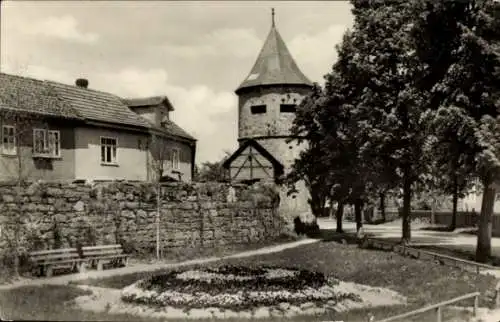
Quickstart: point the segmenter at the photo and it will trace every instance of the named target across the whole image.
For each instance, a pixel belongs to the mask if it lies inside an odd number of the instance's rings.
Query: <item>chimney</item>
[[[87,79],[86,79],[81,78],[77,79],[75,83],[77,87],[86,88],[87,88],[89,83]]]

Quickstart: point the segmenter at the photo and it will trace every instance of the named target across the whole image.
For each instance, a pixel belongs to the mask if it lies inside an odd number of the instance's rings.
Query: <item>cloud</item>
[[[348,26],[342,25],[333,25],[321,32],[313,35],[304,33],[300,34],[293,38],[289,45],[290,51],[299,66],[306,75],[313,81],[323,83],[323,76],[329,72],[337,57],[335,46],[341,43],[344,32],[347,30]]]
[[[197,58],[204,56],[211,56],[230,55],[234,57],[241,58],[251,56],[255,56],[255,49],[258,48],[262,45],[262,40],[258,38],[254,30],[242,28],[237,28],[233,29],[217,29],[208,34],[204,35],[195,45],[183,45],[167,44],[163,46],[166,54],[178,56],[182,57]]]
[[[40,20],[36,20],[31,22],[27,21],[22,23],[18,27],[20,31],[30,35],[50,37],[66,40],[82,43],[88,43],[86,44],[94,43],[98,40],[99,36],[97,33],[83,32],[78,29],[78,22],[75,17],[68,15],[57,17],[48,17]]]
[[[172,120],[197,139],[197,163],[208,161],[218,161],[225,155],[224,150],[234,151],[237,145],[237,97],[231,92],[215,91],[204,85],[195,85],[188,87],[182,87],[174,85],[168,83],[168,75],[164,69],[153,69],[145,70],[133,67],[126,68],[114,73],[106,72],[95,72],[85,75],[71,75],[68,71],[50,69],[43,66],[34,66],[30,65],[16,71],[15,66],[3,65],[1,69],[5,72],[45,80],[50,80],[72,85],[77,77],[86,77],[89,81],[89,88],[112,93],[124,97],[140,97],[158,95],[167,95],[174,106],[175,110],[172,114]]]

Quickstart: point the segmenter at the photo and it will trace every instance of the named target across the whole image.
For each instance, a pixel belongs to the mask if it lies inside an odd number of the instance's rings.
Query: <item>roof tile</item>
[[[132,107],[153,106],[159,105],[164,103],[168,106],[169,110],[173,111],[174,110],[167,96],[152,96],[154,97],[132,98],[125,98],[121,100],[128,106]]]
[[[301,85],[312,86],[311,82],[302,72],[298,67],[281,36],[273,23],[272,27],[256,61],[251,71],[245,80],[241,84],[236,91],[237,93],[244,88],[265,85]]]
[[[45,82],[53,87],[60,97],[69,102],[74,109],[83,117],[88,120],[99,121],[142,127],[148,127],[148,123],[141,117],[129,109],[118,96],[112,94],[75,86],[71,85],[62,84],[50,81]]]
[[[60,98],[52,88],[42,81],[30,78],[0,73],[0,109],[4,110],[9,109],[44,115],[48,116],[78,119],[81,117],[76,110],[64,100]]]

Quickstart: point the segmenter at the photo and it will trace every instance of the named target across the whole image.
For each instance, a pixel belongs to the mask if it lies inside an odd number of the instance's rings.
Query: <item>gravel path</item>
[[[223,257],[213,257],[174,263],[136,264],[121,268],[112,269],[101,271],[97,271],[93,270],[82,273],[70,274],[48,278],[25,279],[21,279],[10,284],[6,284],[0,285],[0,290],[7,290],[23,286],[40,285],[65,285],[73,281],[84,280],[90,278],[99,278],[123,275],[139,272],[146,272],[197,264],[202,264],[209,263],[228,258],[238,258],[247,257],[278,252],[288,249],[320,241],[316,239],[303,239],[298,241],[273,246],[265,247],[257,250],[247,251]]]

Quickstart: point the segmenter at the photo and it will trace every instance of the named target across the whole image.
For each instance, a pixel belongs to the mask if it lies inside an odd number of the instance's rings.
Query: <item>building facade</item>
[[[109,93],[88,89],[88,80],[78,79],[74,85],[70,85],[0,73],[0,122],[1,129],[0,180],[33,180],[68,181],[77,180],[94,181],[127,180],[145,181],[160,180],[191,181],[193,175],[196,146],[196,140],[171,120],[169,115],[174,109],[166,96],[129,99],[124,99]]]
[[[277,29],[275,23],[273,10],[271,29],[256,61],[250,72],[246,78],[235,91],[238,96],[238,139],[240,148],[223,164],[229,171],[231,181],[240,182],[269,181],[279,182],[281,178],[289,173],[294,161],[304,147],[297,144],[296,141],[288,142],[291,137],[290,131],[295,117],[296,108],[305,96],[312,91],[312,83],[302,72],[298,67]],[[298,191],[288,196],[286,187],[282,187],[280,209],[285,215],[293,217],[309,210],[307,190],[303,182],[299,182],[296,187]]]

